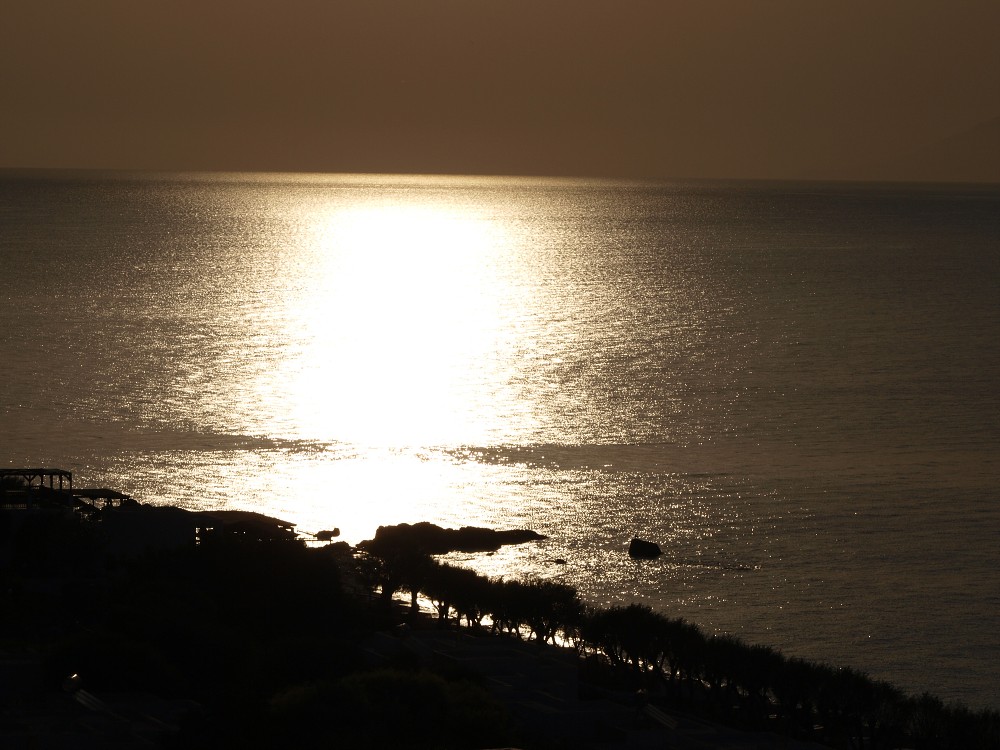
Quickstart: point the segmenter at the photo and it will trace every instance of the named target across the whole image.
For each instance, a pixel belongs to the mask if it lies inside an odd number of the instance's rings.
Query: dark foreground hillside
[[[914,700],[856,673],[809,664],[731,639],[706,638],[696,627],[637,606],[604,610],[587,608],[572,589],[551,581],[499,581],[439,563],[400,540],[361,552],[341,543],[315,548],[281,534],[257,534],[244,525],[175,547],[137,553],[109,543],[108,526],[60,514],[19,515],[16,522],[0,511],[0,608],[0,735],[2,747],[227,747],[350,746],[362,748],[585,748],[698,747],[998,748],[997,714],[944,706],[928,695]],[[392,592],[417,593],[437,610],[434,614],[399,604]]]

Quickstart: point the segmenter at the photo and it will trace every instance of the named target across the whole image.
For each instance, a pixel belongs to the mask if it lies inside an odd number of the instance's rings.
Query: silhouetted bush
[[[423,671],[378,670],[351,674],[337,680],[290,687],[275,695],[268,703],[269,716],[273,722],[271,731],[282,740],[282,746],[310,746],[317,740],[335,737],[337,747],[438,748],[442,750],[504,745],[510,741],[506,711],[480,685],[466,681],[445,679],[440,675]]]

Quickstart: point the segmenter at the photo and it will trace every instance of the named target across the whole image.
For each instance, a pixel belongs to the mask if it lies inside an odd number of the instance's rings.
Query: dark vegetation
[[[31,650],[42,662],[45,688],[54,693],[75,672],[93,693],[140,691],[171,699],[191,699],[199,705],[160,743],[180,747],[283,747],[325,744],[348,747],[465,748],[511,745],[533,748],[532,738],[515,735],[503,711],[474,676],[431,671],[406,661],[370,667],[359,647],[370,633],[395,627],[403,616],[417,618],[417,594],[433,602],[438,626],[504,637],[570,644],[580,655],[582,685],[646,691],[652,704],[747,729],[768,730],[841,748],[1000,748],[1000,714],[944,704],[932,695],[912,697],[856,671],[811,663],[727,636],[709,637],[690,623],[635,605],[605,609],[585,606],[573,588],[553,581],[490,578],[434,560],[417,545],[381,543],[361,553],[342,543],[314,549],[301,544],[228,537],[121,561],[102,556],[99,526],[46,519],[22,525],[0,568],[0,650]],[[410,592],[411,611],[398,608],[391,596]],[[17,697],[0,697],[0,711],[17,703]]]
[[[472,676],[431,672],[409,661],[372,666],[361,647],[374,631],[393,629],[400,615],[361,588],[355,551],[343,543],[311,549],[299,541],[267,541],[243,535],[215,536],[209,541],[124,559],[104,555],[101,523],[82,523],[63,513],[33,513],[16,516],[17,534],[0,533],[4,553],[0,567],[0,655],[34,655],[42,673],[40,690],[0,689],[0,748],[12,719],[49,695],[68,702],[64,689],[69,675],[79,675],[81,686],[94,695],[150,694],[192,706],[176,722],[176,730],[155,734],[159,746],[191,748],[278,748],[327,744],[365,748],[465,748],[511,744],[505,711]],[[102,746],[108,736],[100,735],[85,746]],[[12,514],[0,511],[0,523],[9,526]]]
[[[575,646],[589,673],[633,690],[644,689],[652,701],[665,707],[745,729],[770,731],[839,748],[864,749],[945,749],[1000,748],[1000,713],[991,710],[973,711],[961,705],[947,705],[933,695],[908,696],[887,682],[875,680],[860,672],[787,657],[771,647],[747,644],[732,636],[708,636],[692,623],[662,615],[643,605],[616,606],[607,609],[585,606],[572,587],[547,580],[520,581],[486,577],[428,559],[402,557],[380,561],[375,570],[384,594],[393,585],[414,595],[418,591],[433,602],[441,622],[481,629],[488,618],[492,632],[551,642],[561,641]]]

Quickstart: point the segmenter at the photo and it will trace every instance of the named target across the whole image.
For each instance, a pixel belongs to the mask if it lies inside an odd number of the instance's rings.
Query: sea
[[[1000,705],[1000,185],[614,181],[507,177],[7,171],[0,172],[0,467],[52,467],[73,471],[75,486],[115,488],[149,504],[252,510],[287,520],[305,533],[337,528],[350,544],[372,537],[382,524],[428,521],[450,527],[533,528],[546,540],[448,559],[491,576],[535,576],[569,583],[596,607],[633,603],[813,661],[855,668],[913,694],[928,692],[975,709]],[[662,557],[636,562],[626,554],[633,536],[660,544]]]

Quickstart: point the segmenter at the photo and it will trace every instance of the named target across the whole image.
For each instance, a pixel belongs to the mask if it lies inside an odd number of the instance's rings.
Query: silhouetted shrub
[[[338,746],[412,748],[464,748],[499,746],[510,740],[506,711],[480,686],[467,680],[449,681],[434,673],[418,671],[379,670],[348,675],[338,680],[294,686],[277,693],[268,703],[269,714],[274,723],[272,729],[287,741],[309,742],[335,736]]]

